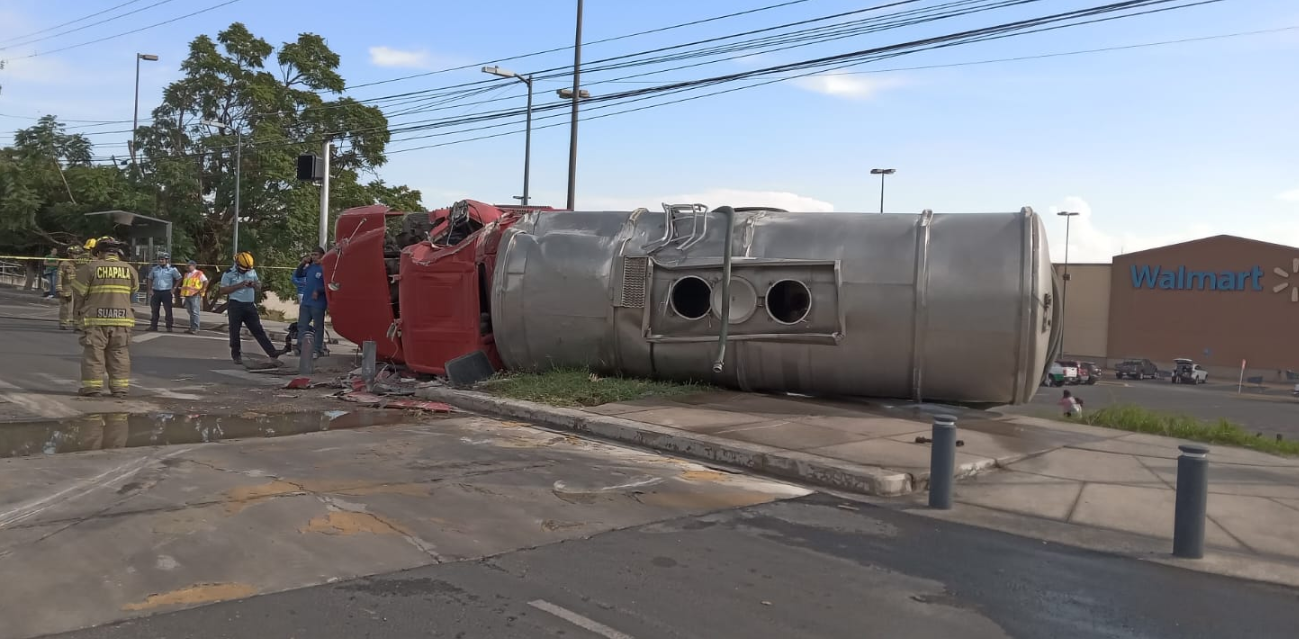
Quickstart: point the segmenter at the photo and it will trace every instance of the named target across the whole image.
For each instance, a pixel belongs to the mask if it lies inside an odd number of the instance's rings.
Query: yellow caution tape
[[[8,256],[0,255],[0,261],[35,261],[80,262],[89,261],[82,258],[59,258],[24,256]],[[280,269],[293,270],[297,268],[296,266],[269,266],[257,265],[254,269]],[[202,264],[197,264],[201,268],[227,269],[232,265]],[[122,263],[140,266],[147,265],[154,265],[156,262],[137,262],[118,260]],[[179,264],[173,262],[172,265],[179,269],[187,265],[187,262]]]

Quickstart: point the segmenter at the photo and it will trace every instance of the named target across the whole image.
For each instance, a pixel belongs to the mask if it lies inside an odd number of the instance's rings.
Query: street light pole
[[[533,79],[532,75],[524,76],[502,69],[497,66],[481,68],[483,72],[505,78],[514,78],[527,85],[527,98],[525,140],[525,160],[523,190],[522,198],[515,198],[521,200],[522,205],[527,206],[530,200],[529,184],[530,180],[530,153],[532,126],[533,96]]]
[[[890,168],[885,169],[877,168],[870,171],[871,174],[880,176],[881,183],[880,190],[880,213],[884,213],[884,176],[896,173],[896,169]]]
[[[136,132],[138,128],[139,89],[140,71],[140,60],[159,61],[159,56],[151,54],[143,54],[137,53],[136,59],[135,90],[133,122],[132,134],[130,148],[131,158],[133,167],[135,166],[138,141]]]
[[[1063,280],[1063,287],[1061,297],[1061,313],[1062,321],[1060,329],[1061,331],[1061,341],[1062,351],[1064,351],[1064,346],[1065,330],[1067,326],[1067,289],[1070,278],[1069,271],[1070,224],[1072,217],[1080,215],[1078,212],[1071,212],[1061,211],[1056,214],[1066,218],[1066,233],[1065,256]]]
[[[576,171],[577,157],[578,123],[580,92],[580,75],[583,9],[583,0],[578,0],[577,5],[572,96],[570,135],[570,148],[568,173],[567,210],[575,210]]]

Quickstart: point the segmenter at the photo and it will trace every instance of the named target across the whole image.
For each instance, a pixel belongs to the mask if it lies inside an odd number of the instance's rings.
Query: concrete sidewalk
[[[614,439],[820,486],[878,496],[895,497],[918,493],[904,503],[923,503],[931,446],[916,439],[931,435],[930,413],[952,412],[958,416],[958,467],[957,502],[989,511],[1098,530],[1137,535],[1160,543],[1171,540],[1179,440],[1051,420],[943,407],[819,400],[722,392],[666,399],[659,398],[573,410],[497,398],[480,393],[437,388],[421,390],[420,395],[468,409]],[[1278,457],[1245,449],[1213,446],[1210,455],[1210,492],[1207,543],[1211,550],[1289,564],[1286,577],[1270,578],[1256,570],[1248,576],[1286,582],[1299,580],[1299,459]]]

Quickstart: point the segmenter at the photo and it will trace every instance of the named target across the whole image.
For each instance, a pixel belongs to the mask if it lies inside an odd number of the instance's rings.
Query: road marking
[[[269,386],[283,386],[286,382],[286,378],[279,377],[267,374],[258,374],[243,370],[215,370],[214,368],[211,372],[250,381]]]
[[[543,600],[533,600],[528,605],[551,614],[586,630],[610,639],[635,639],[631,636],[599,623],[582,615]]]
[[[71,501],[103,487],[109,486],[136,473],[157,459],[167,459],[187,452],[193,448],[189,447],[171,452],[159,458],[151,456],[131,461],[110,469],[98,475],[77,482],[61,491],[36,500],[31,501],[4,512],[0,512],[0,529],[30,518],[62,502]],[[64,499],[60,499],[78,490],[82,491]]]
[[[30,393],[9,392],[11,393],[0,393],[0,398],[16,405],[27,411],[44,417],[60,419],[80,416],[83,412],[67,406],[58,401],[53,401],[47,396],[40,396]]]
[[[156,389],[132,383],[132,387],[151,393],[160,398],[166,399],[194,401],[202,399],[202,396],[193,394],[176,392],[168,389]]]
[[[147,333],[140,335],[136,335],[132,337],[132,343],[143,343],[155,339],[163,335],[160,333]]]
[[[36,373],[36,375],[43,378],[53,384],[60,386],[77,386],[78,383],[72,379],[60,377],[47,373]]]

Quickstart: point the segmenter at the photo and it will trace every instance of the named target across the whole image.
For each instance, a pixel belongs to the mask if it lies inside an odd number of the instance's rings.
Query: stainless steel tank
[[[1056,343],[1055,282],[1041,219],[1029,209],[995,214],[931,214],[796,213],[770,209],[739,209],[730,214],[690,204],[654,212],[546,212],[529,215],[505,231],[493,278],[491,311],[496,345],[507,367],[519,370],[574,366],[638,376],[699,381],[753,391],[908,398],[936,401],[1018,403],[1032,398]],[[721,326],[722,284],[728,223],[732,232],[729,323],[724,366],[714,371]]]

